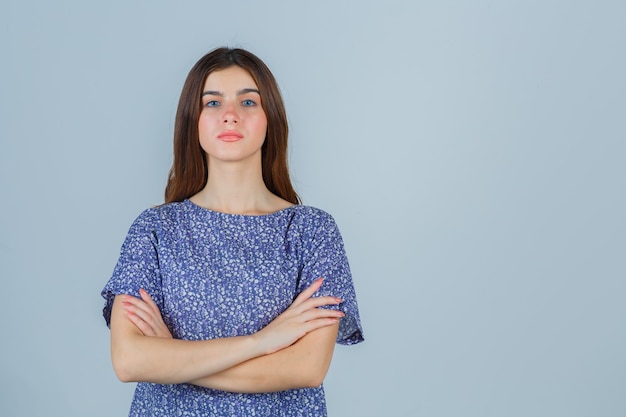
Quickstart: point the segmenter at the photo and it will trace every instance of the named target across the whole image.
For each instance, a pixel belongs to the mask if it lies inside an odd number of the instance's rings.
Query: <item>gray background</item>
[[[94,2],[64,0],[56,2],[4,1],[0,7],[0,274],[2,281],[0,364],[0,415],[5,416],[121,416],[127,413],[133,387],[117,381],[110,366],[108,340],[99,293],[112,270],[128,227],[141,210],[160,202],[171,157],[171,140],[176,102],[186,74],[198,57],[218,45],[246,47],[264,59],[277,76],[285,98],[292,130],[290,156],[295,185],[306,203],[333,213],[343,233],[359,297],[367,343],[354,347],[338,347],[326,385],[331,416],[626,416],[625,253],[626,7],[623,1],[291,1],[191,2],[120,1]]]

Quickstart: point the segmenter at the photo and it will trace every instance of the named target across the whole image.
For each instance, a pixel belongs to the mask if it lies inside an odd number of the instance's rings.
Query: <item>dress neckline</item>
[[[193,202],[188,198],[182,202],[190,206],[194,210],[225,217],[242,218],[268,218],[282,214],[282,213],[290,211],[299,206],[298,203],[273,212],[264,214],[240,214],[223,212],[214,210],[200,206]]]

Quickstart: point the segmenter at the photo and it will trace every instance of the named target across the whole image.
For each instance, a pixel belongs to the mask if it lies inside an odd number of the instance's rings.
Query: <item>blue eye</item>
[[[246,99],[242,101],[242,105],[247,107],[250,106],[255,106],[256,104],[253,100],[249,99]]]
[[[220,102],[216,100],[210,100],[204,105],[207,107],[215,107],[220,105]]]

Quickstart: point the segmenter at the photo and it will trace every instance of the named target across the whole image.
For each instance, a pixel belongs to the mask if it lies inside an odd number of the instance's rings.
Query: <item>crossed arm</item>
[[[258,393],[319,386],[325,377],[332,357],[339,319],[344,315],[340,311],[317,308],[325,305],[338,304],[341,300],[331,297],[311,297],[321,286],[323,280],[318,280],[299,295],[289,308],[263,329],[253,335],[198,341],[174,340],[162,319],[159,309],[146,292],[142,292],[141,299],[125,295],[116,295],[111,315],[111,352],[114,370],[123,382],[142,381],[166,384],[189,383],[205,387],[234,392]]]

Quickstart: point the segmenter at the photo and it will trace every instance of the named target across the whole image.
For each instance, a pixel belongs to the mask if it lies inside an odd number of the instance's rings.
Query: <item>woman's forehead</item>
[[[211,72],[207,77],[204,84],[204,91],[209,90],[223,92],[234,92],[242,90],[248,90],[253,89],[258,90],[258,87],[254,79],[247,70],[237,66],[234,66]]]

